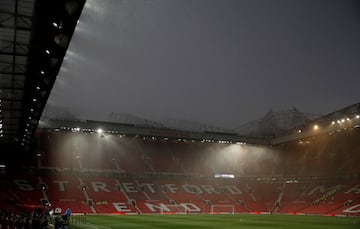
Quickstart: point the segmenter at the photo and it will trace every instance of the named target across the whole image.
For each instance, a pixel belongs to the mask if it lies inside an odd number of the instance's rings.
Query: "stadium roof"
[[[296,126],[291,129],[285,129],[281,132],[275,133],[272,135],[260,135],[256,136],[244,135],[234,132],[227,132],[207,129],[192,131],[168,127],[164,125],[153,126],[142,123],[134,123],[104,122],[88,120],[77,120],[41,119],[39,127],[45,129],[52,131],[61,131],[79,133],[94,133],[110,135],[127,136],[138,138],[157,140],[173,140],[181,142],[194,142],[215,143],[238,144],[274,145],[297,140],[301,141],[317,135],[328,134],[334,134],[339,132],[356,128],[360,128],[360,102],[314,120],[309,120]],[[273,125],[272,120],[267,125]],[[266,127],[266,123],[260,122]]]
[[[36,128],[46,102],[56,78],[84,3],[82,0],[54,0],[50,1],[42,0],[3,0],[0,6],[0,126],[0,145],[28,145]]]
[[[5,0],[1,2],[0,9],[0,142],[12,142],[14,139],[19,137],[19,132],[22,125],[23,117],[24,97],[26,97],[25,90],[25,84],[28,65],[28,60],[31,32],[33,22],[32,18],[33,16],[34,0],[25,0],[21,1],[15,0]]]

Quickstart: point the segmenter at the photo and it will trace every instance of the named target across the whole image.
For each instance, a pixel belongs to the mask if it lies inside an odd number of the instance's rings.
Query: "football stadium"
[[[107,110],[108,119],[96,118],[90,119],[84,118],[76,112],[53,102],[50,97],[56,95],[56,85],[59,73],[71,67],[65,60],[73,54],[69,50],[83,11],[97,1],[73,0],[2,0],[0,6],[0,228],[75,228],[106,229],[129,228],[314,228],[360,228],[360,103],[343,104],[329,112],[321,115],[303,112],[296,108],[268,111],[262,118],[240,125],[225,128],[203,122],[178,120],[163,121]]]

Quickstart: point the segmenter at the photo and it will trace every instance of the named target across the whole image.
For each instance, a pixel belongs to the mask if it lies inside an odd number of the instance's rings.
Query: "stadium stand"
[[[340,133],[321,135],[309,139],[303,142],[294,141],[274,147],[246,146],[231,144],[146,140],[137,138],[125,137],[99,136],[95,134],[88,134],[60,132],[45,132],[38,134],[42,155],[36,159],[42,163],[34,161],[34,166],[25,166],[16,171],[2,174],[1,193],[1,204],[9,209],[16,209],[20,207],[45,205],[51,203],[52,208],[71,209],[75,213],[114,213],[118,214],[173,213],[237,213],[241,212],[252,213],[347,215],[359,217],[360,195],[359,170],[356,165],[359,159],[358,128]],[[215,178],[213,174],[235,174],[235,179]]]
[[[282,183],[252,182],[244,186],[222,186],[226,189],[221,189],[213,179],[200,182],[196,180],[180,178],[171,179],[143,180],[141,186],[137,185],[139,180],[126,178],[118,179],[85,175],[77,179],[67,176],[44,176],[43,181],[46,188],[38,190],[24,190],[36,177],[31,175],[21,179],[14,178],[14,196],[21,196],[18,201],[25,204],[39,204],[41,199],[45,199],[52,203],[52,207],[59,207],[63,209],[72,208],[73,212],[84,213],[113,213],[119,211],[113,203],[121,203],[126,213],[131,212],[151,213],[155,212],[160,213],[162,204],[191,204],[199,209],[193,212],[210,213],[212,205],[233,205],[236,212],[261,212],[295,214],[341,214],[345,210],[359,203],[359,185],[352,183],[339,183],[333,186],[326,186],[321,183],[311,185],[305,189],[300,188],[307,183],[297,183],[294,187],[282,189]],[[3,197],[11,198],[11,192],[7,192]],[[283,199],[279,200],[279,195],[283,191]],[[156,187],[167,187],[162,190]],[[275,201],[280,201],[277,207]],[[354,216],[359,213],[354,212]],[[41,195],[43,190],[45,194]]]

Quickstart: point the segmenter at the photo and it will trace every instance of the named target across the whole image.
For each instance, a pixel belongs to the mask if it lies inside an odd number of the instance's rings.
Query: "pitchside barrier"
[[[186,207],[182,205],[161,205],[160,213],[163,214],[186,214],[188,213]]]
[[[234,214],[234,205],[211,205],[211,212],[209,213],[214,214]]]

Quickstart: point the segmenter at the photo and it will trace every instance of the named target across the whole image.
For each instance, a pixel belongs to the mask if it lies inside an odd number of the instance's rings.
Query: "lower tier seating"
[[[168,212],[177,213],[168,206],[184,206],[175,208],[180,212],[193,213],[215,213],[221,211],[226,211],[238,213],[243,212],[263,212],[293,214],[305,214],[348,215],[359,216],[360,210],[360,184],[349,182],[300,182],[290,185],[280,181],[275,182],[255,181],[245,183],[239,180],[232,180],[221,181],[214,179],[187,178],[177,177],[171,179],[158,176],[154,178],[139,178],[108,176],[104,177],[98,176],[45,175],[36,175],[18,176],[14,174],[5,182],[7,186],[2,187],[1,193],[3,206],[13,207],[17,204],[38,204],[51,203],[51,209],[59,208],[64,209],[71,208],[74,213],[116,213],[120,214],[139,213],[164,213]]]

